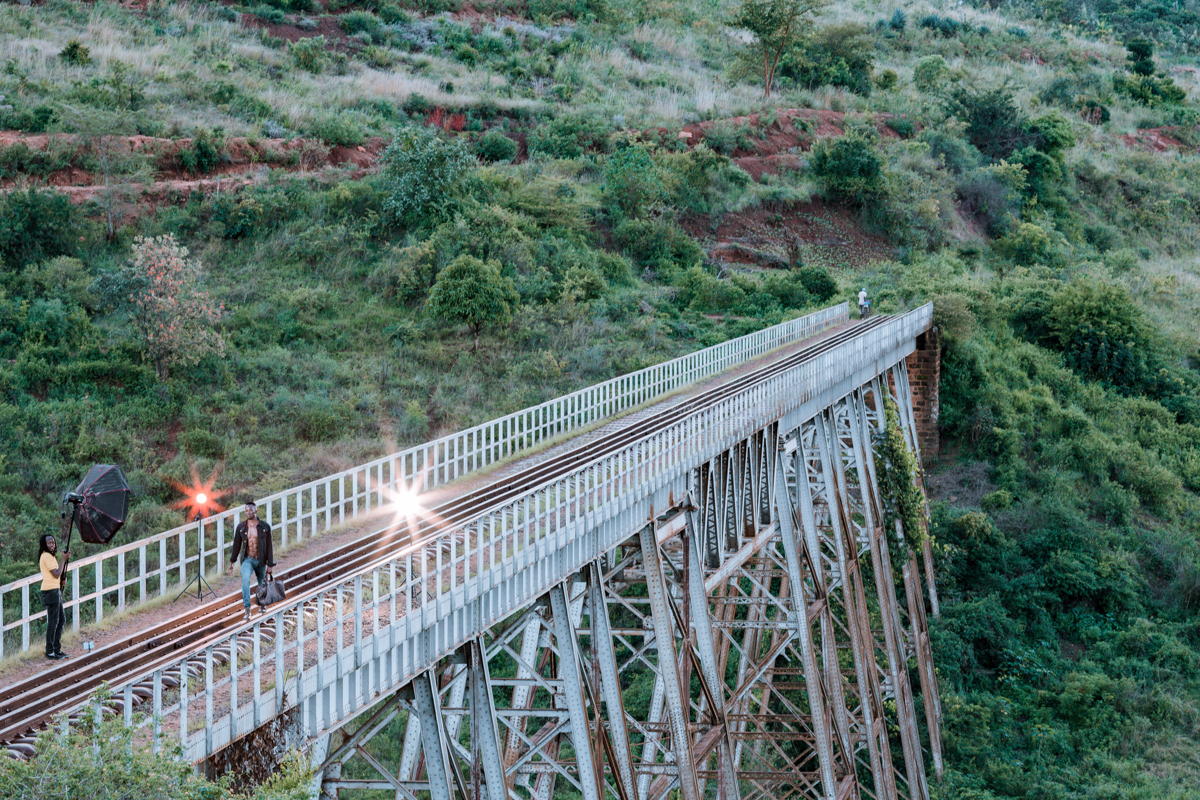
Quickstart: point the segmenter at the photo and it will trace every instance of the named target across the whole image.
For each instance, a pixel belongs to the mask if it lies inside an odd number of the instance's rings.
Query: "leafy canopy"
[[[397,128],[392,142],[382,155],[383,176],[389,187],[389,194],[383,206],[397,221],[406,224],[416,224],[431,216],[443,219],[465,179],[478,164],[465,139],[442,137],[436,129],[426,126],[410,126]]]
[[[519,299],[512,280],[501,275],[499,262],[492,260],[486,262],[469,255],[461,255],[440,272],[427,300],[427,311],[432,316],[455,323],[468,324],[474,336],[474,349],[478,348],[479,333],[485,325],[507,325],[512,319],[513,308]]]
[[[197,363],[203,356],[223,354],[226,343],[213,326],[223,315],[224,307],[198,288],[204,270],[199,262],[189,258],[189,250],[177,243],[173,234],[162,236],[136,239],[132,248],[133,259],[126,268],[105,276],[99,286],[110,304],[128,312],[138,338],[144,346],[159,378],[165,380],[172,366]]]
[[[755,40],[743,55],[746,66],[761,75],[764,86],[764,97],[770,97],[780,59],[786,51],[802,42],[808,30],[810,20],[825,4],[824,0],[744,0],[730,22],[735,27],[744,29],[754,34]]]

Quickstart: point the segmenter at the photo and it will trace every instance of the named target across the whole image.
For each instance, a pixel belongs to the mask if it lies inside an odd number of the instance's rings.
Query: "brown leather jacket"
[[[259,562],[263,563],[272,568],[276,565],[273,557],[272,534],[270,526],[260,518],[257,522],[257,531]],[[232,545],[231,565],[237,561],[245,546],[247,556],[249,552],[247,538],[248,522],[244,520],[235,528],[235,535]]]

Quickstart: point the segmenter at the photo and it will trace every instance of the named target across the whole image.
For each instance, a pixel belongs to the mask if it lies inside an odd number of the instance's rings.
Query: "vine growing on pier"
[[[883,525],[890,545],[897,550],[919,550],[927,534],[924,513],[924,497],[919,487],[921,472],[920,464],[905,440],[896,403],[890,396],[885,403],[885,429],[874,434],[874,454],[878,485],[884,516]],[[897,540],[894,525],[899,520],[903,533],[903,542]]]

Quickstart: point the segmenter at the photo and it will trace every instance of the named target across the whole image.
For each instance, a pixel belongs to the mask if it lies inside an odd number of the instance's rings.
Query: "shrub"
[[[60,58],[67,63],[76,66],[85,66],[91,63],[90,49],[82,44],[79,40],[71,39],[59,54]]]
[[[1033,223],[1021,222],[1010,232],[996,241],[995,245],[997,252],[1016,263],[1027,266],[1037,263],[1044,263],[1051,252],[1051,238],[1046,230]]]
[[[604,150],[609,134],[614,130],[612,120],[597,114],[572,114],[559,117],[549,123],[540,126],[528,135],[528,148],[531,153],[541,153],[560,158],[570,159],[579,158],[586,150]]]
[[[961,202],[963,210],[981,223],[987,235],[995,237],[1003,234],[1018,215],[1022,198],[1019,192],[1015,191],[990,169],[974,170],[967,174],[957,183],[955,190]]]
[[[389,3],[384,3],[378,7],[378,13],[381,20],[385,23],[390,25],[399,24],[406,24],[412,22],[412,17],[407,12],[396,5]]]
[[[733,313],[746,302],[746,292],[729,280],[722,280],[708,273],[704,268],[697,264],[688,269],[677,281],[678,289],[675,300],[680,306],[704,313]]]
[[[381,21],[376,15],[368,11],[355,10],[347,13],[339,18],[339,27],[349,35],[364,33],[372,35],[378,31]]]
[[[383,178],[389,186],[390,193],[384,204],[384,209],[398,221],[411,222],[428,217],[438,217],[454,200],[461,184],[477,163],[465,140],[458,138],[445,138],[435,129],[425,126],[410,126],[397,129],[392,141],[381,157]]]
[[[836,296],[838,289],[837,282],[831,277],[827,271],[819,267],[802,267],[798,272],[798,277],[806,292],[814,297],[818,302],[825,302]]]
[[[697,243],[672,221],[660,219],[635,220],[631,219],[620,223],[614,231],[614,237],[638,267],[659,271],[667,280],[677,269],[687,269],[701,261],[705,254]]]
[[[181,170],[192,173],[210,173],[225,157],[223,141],[216,135],[206,129],[200,128],[194,134],[189,145],[181,149],[178,154],[178,160]]]
[[[1137,74],[1129,75],[1113,75],[1113,87],[1115,91],[1143,105],[1154,107],[1179,104],[1186,101],[1186,91],[1175,84],[1172,79],[1165,77],[1145,76]]]
[[[289,45],[289,52],[296,67],[314,74],[319,74],[323,71],[329,60],[326,51],[326,41],[324,36],[317,36],[299,40]]]
[[[650,206],[665,199],[666,191],[653,160],[645,149],[638,147],[628,147],[618,151],[608,159],[605,169],[605,177],[602,194],[611,214],[616,218],[627,217],[633,218],[642,216]]]
[[[251,13],[258,19],[269,24],[273,24],[278,25],[284,23],[285,14],[281,9],[265,4],[261,4],[251,8]]]
[[[822,140],[814,148],[810,163],[813,172],[820,182],[824,191],[832,198],[857,203],[882,194],[886,187],[883,162],[871,142],[860,136],[850,135],[839,138]]]
[[[487,162],[494,163],[505,163],[510,162],[516,157],[519,148],[517,142],[507,136],[499,129],[493,128],[484,133],[476,143],[476,152],[480,158]]]
[[[563,296],[570,296],[581,301],[591,301],[603,296],[607,289],[607,285],[603,278],[594,270],[580,266],[574,266],[567,270],[563,280],[562,291]]]
[[[914,83],[919,90],[925,92],[935,92],[943,87],[949,72],[949,67],[942,55],[929,55],[919,59],[913,70],[913,77]]]
[[[350,416],[346,407],[342,404],[333,402],[324,397],[308,395],[299,403],[294,415],[294,430],[299,437],[309,442],[318,442],[334,439],[345,434],[344,428]]]
[[[919,134],[918,139],[929,146],[929,154],[936,161],[940,161],[949,172],[962,174],[977,167],[982,160],[981,154],[977,148],[953,133],[939,129],[927,128]]]
[[[888,91],[894,88],[898,83],[899,78],[898,73],[894,70],[889,68],[880,73],[875,80],[876,86],[882,91]]]
[[[14,191],[0,197],[0,262],[7,271],[18,271],[26,265],[65,255],[71,255],[76,245],[78,218],[75,210],[65,195],[51,191],[37,191],[31,188],[24,192]]]
[[[946,111],[966,124],[966,138],[984,155],[994,159],[1007,158],[1019,149],[1037,144],[1038,136],[1030,132],[1025,116],[1017,105],[1012,91],[1005,85],[991,90],[975,90],[964,87],[954,90],[946,104]]]
[[[370,45],[364,50],[362,55],[365,61],[371,66],[378,69],[385,69],[395,64],[396,60],[395,54],[389,48],[374,45]]]
[[[331,146],[342,147],[352,147],[361,144],[365,138],[365,130],[358,120],[354,116],[343,111],[322,115],[315,120],[310,127],[310,134]]]
[[[854,22],[825,27],[815,35],[787,52],[780,62],[779,75],[793,79],[801,86],[812,89],[827,85],[844,87],[860,95],[867,96],[871,90],[871,74],[874,62],[872,42],[865,27]]]
[[[704,131],[704,143],[714,151],[725,156],[732,156],[739,150],[748,151],[753,149],[750,126],[745,123],[738,124],[730,120],[718,120]]]

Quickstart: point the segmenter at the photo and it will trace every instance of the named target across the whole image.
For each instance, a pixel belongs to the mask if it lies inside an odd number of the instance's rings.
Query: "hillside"
[[[554,396],[869,291],[879,312],[898,312],[932,299],[945,340],[941,393],[942,453],[927,464],[943,612],[933,631],[946,720],[947,773],[937,798],[1185,799],[1200,786],[1200,330],[1200,65],[1197,15],[1188,4],[829,2],[782,54],[769,98],[749,34],[731,26],[741,0],[265,0],[261,2],[0,2],[0,583],[31,573],[38,532],[58,529],[58,498],[96,461],[122,464],[136,492],[129,538],[179,525],[177,484],[217,471],[232,500],[261,495]],[[487,289],[473,315],[453,300],[456,284]],[[157,279],[169,282],[182,305],[164,307]]]

